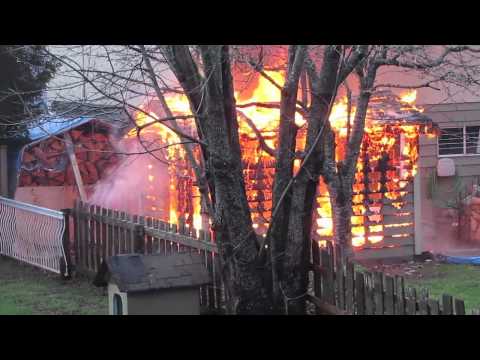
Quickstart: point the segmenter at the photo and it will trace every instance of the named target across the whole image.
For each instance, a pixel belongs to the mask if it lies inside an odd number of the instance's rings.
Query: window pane
[[[442,129],[441,134],[439,140],[439,155],[463,154],[464,152],[463,145],[464,147],[463,140],[463,128],[450,128],[446,129]],[[478,132],[477,137],[478,139]]]
[[[467,154],[476,154],[480,153],[479,138],[480,126],[469,126],[471,127],[466,127],[466,146]]]

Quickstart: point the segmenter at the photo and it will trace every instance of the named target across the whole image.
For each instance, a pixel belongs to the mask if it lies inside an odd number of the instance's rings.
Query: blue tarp
[[[28,135],[30,142],[34,142],[45,139],[52,135],[56,135],[64,132],[71,129],[88,122],[92,120],[92,117],[78,117],[76,118],[54,118],[46,120],[42,122],[37,126],[28,130]]]
[[[480,256],[448,256],[442,255],[441,257],[444,262],[454,264],[463,264],[480,265]]]

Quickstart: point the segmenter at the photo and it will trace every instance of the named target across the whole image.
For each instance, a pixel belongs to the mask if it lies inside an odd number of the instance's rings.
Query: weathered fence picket
[[[345,293],[346,303],[345,310],[349,313],[354,313],[355,299],[355,287],[356,285],[354,279],[355,274],[354,273],[354,266],[352,262],[347,262],[345,269],[346,270],[345,275],[345,280],[346,286]],[[362,292],[363,294],[363,289]]]
[[[465,315],[465,308],[464,301],[459,299],[455,299],[454,301],[455,315]]]
[[[354,313],[353,308],[347,308],[347,311],[352,314],[355,313],[358,315],[364,315],[366,314],[365,305],[365,285],[364,274],[360,272],[356,272],[354,282],[355,280],[355,297],[356,309]]]
[[[333,252],[331,247],[321,248],[312,246],[312,259],[313,285],[311,288],[314,293],[306,298],[316,305],[317,313],[326,314],[387,315],[465,315],[465,301],[443,294],[441,303],[436,299],[430,298],[427,288],[418,291],[414,288],[406,288],[404,278],[399,276],[392,277],[379,272],[356,271],[353,263],[347,259],[336,246]],[[317,277],[321,286],[316,286]],[[473,310],[471,314],[476,314],[478,310]]]
[[[395,297],[396,301],[395,306],[395,314],[400,315],[405,315],[405,296],[404,281],[403,277],[397,276],[395,276]]]
[[[443,294],[442,297],[442,303],[443,315],[453,315],[453,300],[452,296],[445,294]]]
[[[374,314],[374,310],[373,289],[373,280],[372,276],[374,276],[370,273],[366,273],[365,276],[365,290],[364,294],[365,298],[365,314],[368,315],[372,315]]]

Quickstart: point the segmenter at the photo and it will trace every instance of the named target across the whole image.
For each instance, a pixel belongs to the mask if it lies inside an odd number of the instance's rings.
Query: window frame
[[[462,154],[440,154],[440,145],[439,143],[441,135],[437,137],[437,157],[445,158],[452,157],[465,157],[476,156],[480,156],[480,153],[467,153],[467,137],[466,128],[472,126],[480,126],[478,125],[466,125],[462,126],[450,126],[441,128],[440,130],[449,129],[458,129],[462,128],[463,130],[463,150]],[[479,142],[480,140],[480,135],[479,137]]]

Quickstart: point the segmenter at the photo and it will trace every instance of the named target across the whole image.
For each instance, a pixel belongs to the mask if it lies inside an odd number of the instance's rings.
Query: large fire
[[[406,121],[406,117],[423,111],[415,106],[416,91],[406,91],[398,97],[388,92],[373,97],[367,115],[364,138],[358,162],[353,191],[352,244],[356,247],[379,243],[384,239],[383,234],[387,227],[405,226],[410,224],[383,224],[381,210],[386,203],[401,212],[407,202],[404,198],[408,193],[408,188],[417,170],[418,144],[420,134],[434,135],[432,127],[419,121]],[[265,234],[271,217],[272,203],[271,195],[274,170],[274,158],[260,146],[256,132],[260,132],[266,144],[272,149],[276,149],[279,112],[280,90],[268,80],[261,76],[256,79],[255,87],[247,92],[236,91],[239,120],[239,129],[247,197],[251,208],[254,227],[259,235]],[[163,152],[163,158],[167,161],[170,178],[170,198],[168,202],[168,217],[163,219],[177,224],[181,218],[186,219],[186,225],[198,229],[205,227],[205,220],[198,189],[195,184],[193,171],[187,160],[185,151],[179,143],[180,139],[175,133],[159,123],[155,123],[141,130],[142,137],[161,146],[170,145]],[[329,119],[336,136],[336,161],[344,159],[347,138],[355,115],[355,106],[351,105],[350,114],[347,98],[343,97],[334,104]],[[317,192],[314,237],[322,243],[333,235],[332,213],[327,186],[321,180]],[[191,113],[186,96],[175,94],[165,97],[172,113],[179,115]],[[305,119],[298,113],[295,120],[300,129],[297,138],[297,148],[302,151],[305,144]],[[141,111],[136,114],[137,125],[141,126],[155,121],[161,115],[149,110],[148,115]],[[267,71],[268,75],[279,85],[283,85],[284,75],[279,71]],[[147,173],[152,185],[147,196],[155,200],[154,176]],[[192,123],[185,121],[182,128],[194,133]],[[133,129],[125,137],[132,138],[138,135]],[[151,208],[152,212],[159,206],[152,203]],[[194,155],[199,159],[198,148]],[[294,162],[297,169],[300,161]],[[259,103],[269,105],[259,107]]]

